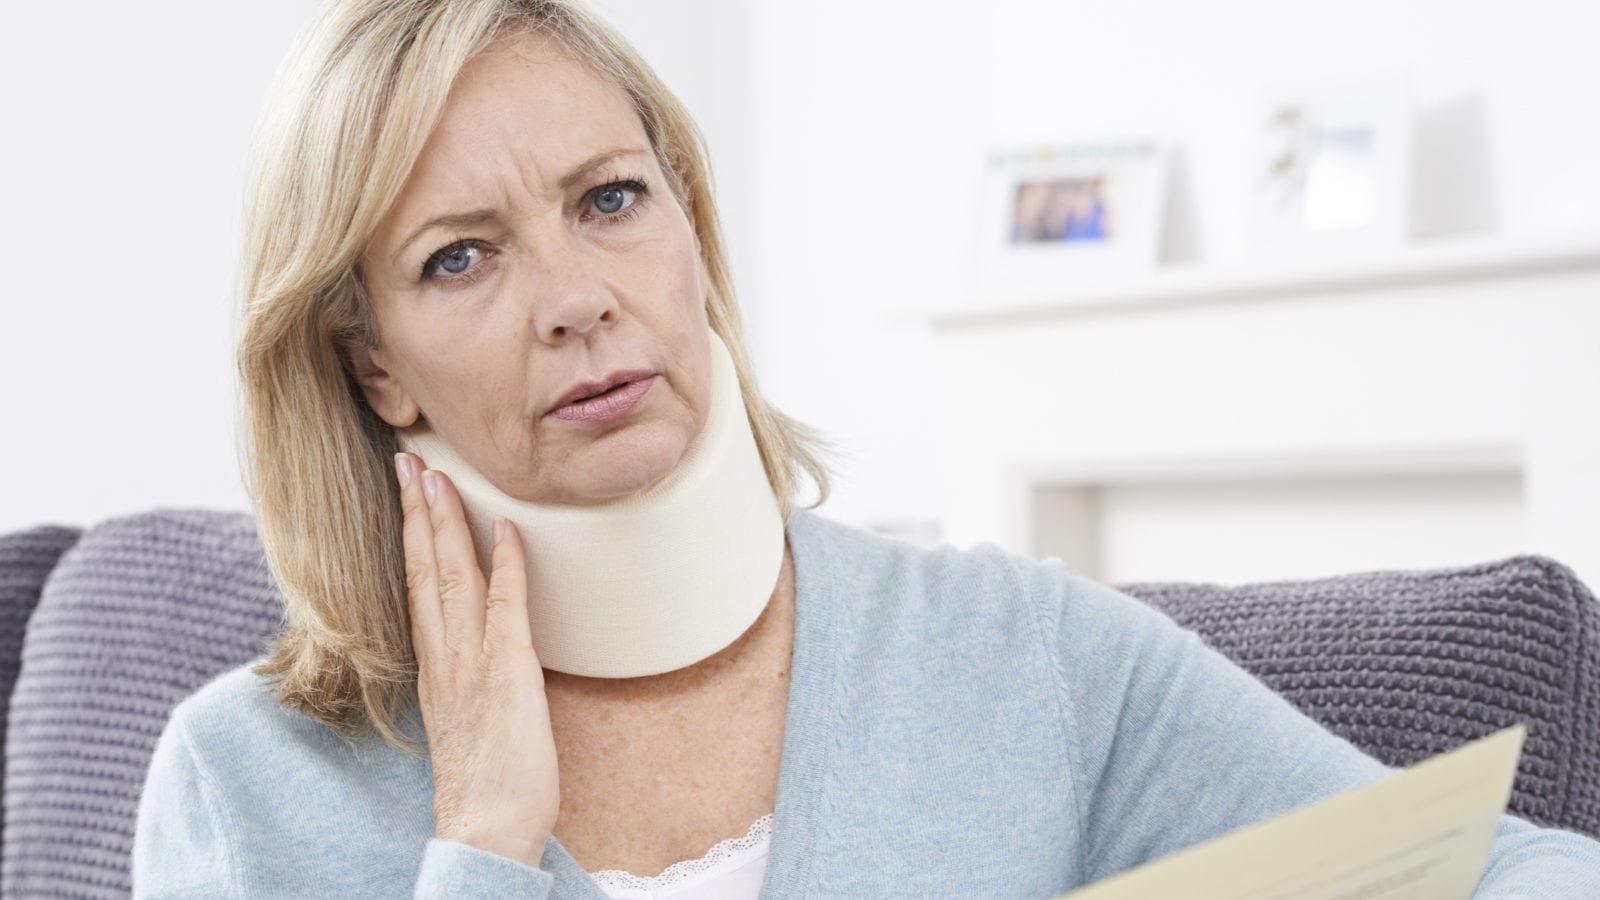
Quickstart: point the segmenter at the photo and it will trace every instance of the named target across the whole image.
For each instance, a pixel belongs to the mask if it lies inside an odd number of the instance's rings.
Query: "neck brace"
[[[528,502],[505,494],[466,461],[424,421],[396,431],[400,449],[417,454],[427,467],[447,473],[461,496],[481,570],[490,572],[492,520],[502,516],[517,524],[527,563],[528,608],[533,646],[542,667],[589,677],[626,678],[662,673],[700,662],[736,641],[761,614],[775,589],[782,565],[785,532],[780,507],[761,462],[731,356],[716,332],[710,332],[711,360],[710,410],[705,424],[673,469],[654,486],[593,506]]]

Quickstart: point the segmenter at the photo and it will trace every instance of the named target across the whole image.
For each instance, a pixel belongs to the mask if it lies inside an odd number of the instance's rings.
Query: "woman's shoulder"
[[[935,614],[951,627],[964,628],[979,624],[1032,627],[1029,621],[1053,631],[1063,615],[1144,616],[1148,607],[1113,588],[1070,571],[1059,557],[1033,558],[985,540],[966,547],[918,544],[829,519],[809,510],[799,510],[789,532],[795,547],[797,572],[809,567],[809,585],[818,592],[846,595],[850,608],[874,615]]]
[[[876,533],[805,511],[796,516],[790,531],[800,616],[811,614],[844,658],[871,657],[878,665],[900,661],[915,668],[932,651],[950,653],[952,662],[1005,660],[1014,665],[1037,664],[1048,651],[1046,637],[1067,594],[1092,589],[1092,583],[1067,573],[1059,560],[1037,561],[986,541],[965,548],[948,544],[924,545]]]
[[[791,540],[821,574],[833,576],[866,577],[880,581],[910,574],[917,583],[958,574],[985,580],[1010,580],[1019,566],[1038,565],[1033,559],[1006,550],[993,542],[981,542],[963,549],[947,543],[931,545],[917,543],[832,519],[810,509],[798,509],[791,518],[788,533]]]
[[[277,701],[270,679],[255,672],[258,659],[222,672],[175,706],[158,740],[140,797],[133,855],[134,883],[144,882],[151,895],[202,896],[213,892],[279,896],[346,896],[406,893],[433,830],[431,769],[426,760],[402,754],[375,738],[349,743],[326,726]],[[217,887],[230,879],[237,889],[228,892]]]
[[[214,778],[244,790],[253,782],[271,788],[315,770],[321,778],[339,770],[356,771],[381,761],[394,765],[402,755],[375,738],[347,740],[326,725],[281,702],[273,690],[273,679],[255,671],[266,657],[259,657],[221,672],[175,706],[164,730],[178,732],[199,765]]]
[[[280,704],[271,691],[271,679],[255,672],[265,657],[257,658],[220,672],[173,707],[169,722],[181,722],[191,742],[207,747],[253,746],[263,739],[278,741],[290,736],[308,736],[322,726],[304,715]]]
[[[1154,660],[1166,653],[1151,650],[1158,645],[1186,653],[1197,639],[1159,611],[1109,585],[1072,572],[1057,556],[1038,559],[984,541],[968,547],[919,545],[806,513],[793,529],[799,617],[810,616],[811,647],[860,668],[848,675],[857,684],[881,683],[884,673],[917,684],[930,673],[930,658],[963,684],[1026,685],[1033,691],[1065,690],[1067,684],[1088,683],[1081,670],[1103,665],[1108,654],[1127,665]]]
[[[196,781],[182,789],[199,792],[220,809],[246,811],[251,830],[319,814],[329,822],[345,821],[358,809],[383,809],[395,816],[425,814],[431,799],[431,772],[428,761],[393,749],[376,737],[347,740],[325,725],[281,703],[272,690],[272,680],[254,671],[262,657],[222,672],[180,702],[171,713],[152,761],[153,778]]]

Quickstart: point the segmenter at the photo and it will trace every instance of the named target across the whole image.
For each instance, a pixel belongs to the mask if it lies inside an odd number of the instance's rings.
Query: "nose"
[[[605,277],[605,273],[594,251],[569,238],[546,245],[532,269],[533,316],[536,332],[545,343],[556,344],[572,340],[574,335],[586,335],[600,323],[615,323],[620,311],[620,306]]]

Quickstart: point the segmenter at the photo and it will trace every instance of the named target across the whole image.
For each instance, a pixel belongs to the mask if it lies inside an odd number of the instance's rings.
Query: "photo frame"
[[[1402,73],[1385,73],[1333,81],[1272,84],[1261,91],[1256,138],[1257,152],[1250,205],[1252,243],[1259,253],[1278,256],[1389,249],[1404,245],[1409,235],[1413,127],[1409,78]]]
[[[1080,142],[994,150],[988,155],[983,172],[973,282],[979,293],[1000,294],[1065,289],[1081,278],[1153,268],[1158,262],[1170,154],[1168,146],[1151,138],[1122,141]]]

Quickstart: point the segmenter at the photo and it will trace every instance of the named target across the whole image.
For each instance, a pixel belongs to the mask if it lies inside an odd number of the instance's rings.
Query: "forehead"
[[[643,126],[629,96],[615,80],[595,70],[548,34],[521,34],[501,38],[464,67],[452,88],[439,122],[418,158],[383,231],[438,211],[437,206],[476,206],[504,204],[511,187],[550,199],[559,196],[562,176],[600,150],[624,146],[649,146]]]
[[[629,130],[640,125],[627,94],[618,83],[578,57],[558,39],[545,33],[525,33],[502,37],[465,65],[452,88],[436,136],[447,142],[500,126],[521,126],[529,133],[544,131],[553,125],[580,126],[584,124]]]

